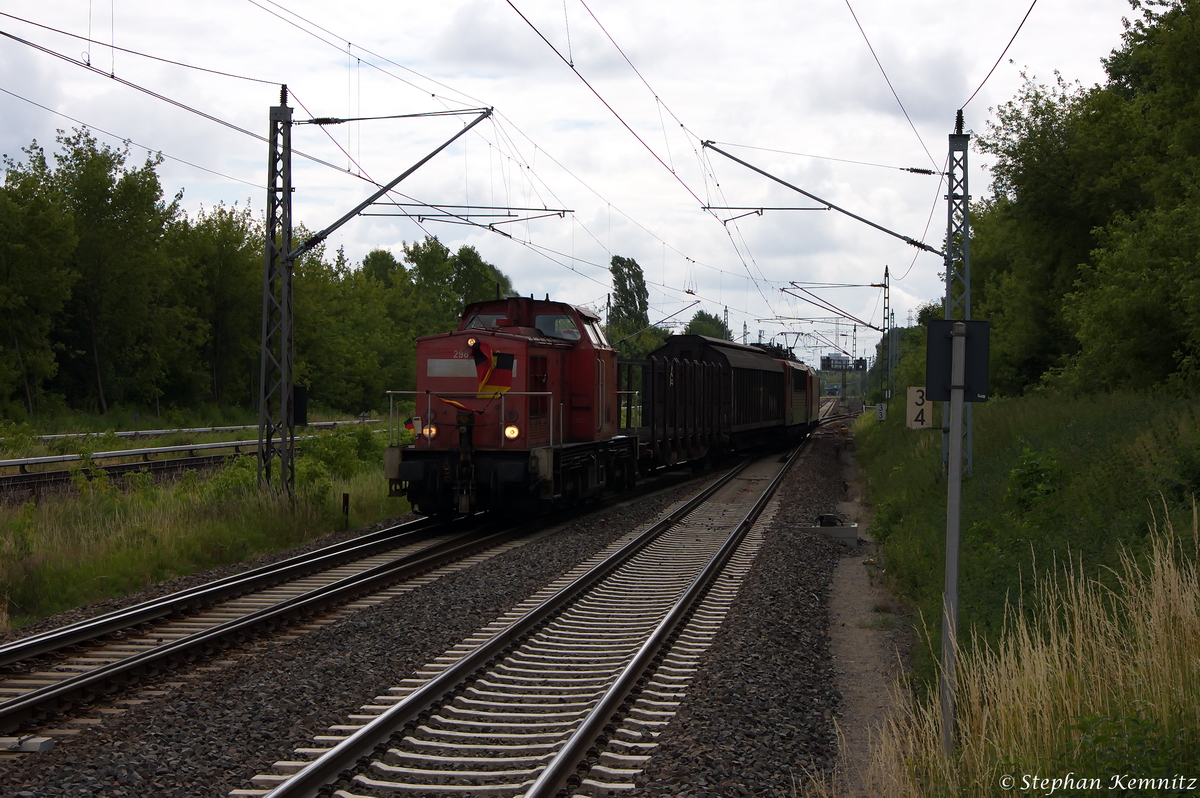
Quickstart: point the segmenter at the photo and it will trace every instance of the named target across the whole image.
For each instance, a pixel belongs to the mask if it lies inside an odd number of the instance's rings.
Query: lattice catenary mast
[[[947,206],[947,230],[945,246],[945,259],[946,291],[944,301],[944,319],[971,320],[970,285],[970,232],[968,179],[967,170],[968,162],[969,134],[964,133],[963,113],[960,109],[956,114],[955,132],[949,135],[949,158]],[[969,402],[966,407],[964,454],[967,474],[973,472],[972,408]],[[949,427],[943,427],[943,466],[947,464]],[[949,403],[943,403],[943,419],[949,419]]]
[[[267,485],[277,482],[290,496],[294,485],[294,407],[293,403],[294,351],[292,302],[291,215],[291,143],[292,109],[287,106],[287,85],[281,88],[280,106],[270,107],[270,125],[265,244],[265,258],[259,392],[259,482]]]

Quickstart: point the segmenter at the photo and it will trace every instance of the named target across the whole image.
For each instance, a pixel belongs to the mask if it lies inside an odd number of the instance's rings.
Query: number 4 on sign
[[[926,389],[922,387],[908,387],[907,392],[907,428],[914,429],[932,429],[933,403],[926,398]]]

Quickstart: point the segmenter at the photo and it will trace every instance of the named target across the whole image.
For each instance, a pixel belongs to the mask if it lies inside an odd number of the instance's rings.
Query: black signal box
[[[951,401],[952,332],[957,320],[932,320],[927,323],[926,398],[931,401]],[[964,402],[985,402],[988,398],[990,321],[965,321],[966,339],[966,349],[964,391]]]

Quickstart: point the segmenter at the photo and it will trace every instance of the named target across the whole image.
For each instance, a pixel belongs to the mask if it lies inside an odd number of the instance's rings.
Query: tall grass
[[[327,435],[310,445],[297,463],[297,496],[292,504],[275,492],[258,490],[255,460],[244,457],[203,478],[193,471],[173,483],[157,484],[147,475],[127,476],[123,490],[107,480],[102,472],[76,480],[76,492],[47,497],[37,504],[0,507],[0,604],[12,625],[21,625],[65,609],[136,591],[156,582],[295,546],[347,525],[358,526],[408,511],[408,504],[388,497],[380,463],[382,442],[363,428]],[[349,518],[341,515],[341,493],[351,494]]]
[[[1112,395],[1073,397],[1038,395],[992,401],[974,407],[974,473],[963,481],[959,587],[961,629],[975,631],[995,643],[1003,627],[1007,600],[1031,602],[1034,566],[1081,556],[1093,576],[1106,580],[1119,565],[1121,548],[1144,554],[1151,515],[1149,502],[1164,497],[1173,512],[1186,511],[1192,494],[1200,492],[1200,402],[1164,396]],[[856,424],[858,454],[873,512],[870,533],[882,542],[881,561],[892,589],[932,622],[933,646],[913,652],[922,686],[930,682],[935,662],[927,652],[939,650],[945,531],[946,484],[942,475],[940,434],[905,429],[898,402],[885,423],[864,415]]]
[[[981,796],[1010,794],[1001,784],[1001,776],[1012,775],[1020,792],[1023,776],[1099,778],[1107,792],[1113,773],[1145,777],[1200,776],[1200,582],[1196,568],[1200,553],[1200,534],[1193,506],[1192,541],[1177,538],[1168,515],[1163,531],[1154,526],[1144,553],[1123,549],[1110,581],[1086,575],[1081,560],[1036,577],[1032,606],[1011,606],[1000,639],[993,645],[975,635],[960,651],[958,673],[958,740],[954,757],[946,761],[941,752],[941,718],[936,694],[908,704],[885,723],[867,776],[873,796]]]

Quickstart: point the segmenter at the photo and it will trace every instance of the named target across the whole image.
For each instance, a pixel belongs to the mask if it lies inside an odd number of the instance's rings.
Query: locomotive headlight
[[[473,347],[478,343],[476,338],[472,336],[467,339],[468,346]]]
[[[514,440],[519,436],[520,432],[519,427],[513,423],[504,427],[504,435],[507,440]]]
[[[437,426],[431,422],[424,427],[422,431],[425,437],[430,440],[436,437],[438,430]]]

